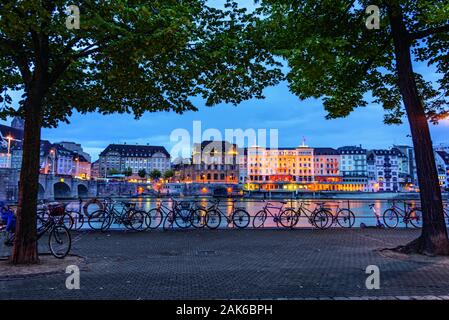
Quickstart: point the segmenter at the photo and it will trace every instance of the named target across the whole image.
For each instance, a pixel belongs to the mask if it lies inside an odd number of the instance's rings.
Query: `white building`
[[[117,144],[110,144],[105,150],[100,153],[99,162],[99,173],[100,177],[107,177],[112,172],[120,173],[125,171],[129,168],[131,168],[133,174],[137,175],[140,170],[144,169],[148,175],[151,171],[156,170],[160,171],[162,174],[166,171],[170,169],[170,155],[164,147],[160,146],[138,145],[129,145],[125,144],[121,145]]]
[[[396,149],[390,150],[372,150],[368,152],[367,159],[368,171],[369,187],[369,191],[374,192],[396,192],[400,191],[399,168],[399,162],[401,157],[403,156],[401,152]]]

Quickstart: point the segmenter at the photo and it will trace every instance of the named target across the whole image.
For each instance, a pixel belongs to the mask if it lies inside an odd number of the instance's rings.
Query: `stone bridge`
[[[95,181],[81,180],[67,176],[40,175],[39,180],[39,198],[46,199],[55,199],[84,197],[95,197],[97,194],[97,185]]]

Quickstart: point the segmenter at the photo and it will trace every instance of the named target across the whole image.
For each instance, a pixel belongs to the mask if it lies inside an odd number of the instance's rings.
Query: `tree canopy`
[[[448,108],[449,82],[449,3],[445,0],[385,0],[381,1],[313,0],[306,1],[262,0],[257,12],[264,17],[259,22],[259,26],[267,38],[272,51],[286,59],[290,68],[287,77],[291,91],[303,99],[311,97],[322,99],[329,118],[345,117],[356,108],[366,106],[370,101],[381,104],[386,111],[385,123],[401,123],[404,110],[395,67],[394,47],[386,4],[398,3],[404,15],[406,27],[409,33],[413,56],[416,62],[423,62],[433,66],[438,74],[438,79],[424,77],[422,73],[415,73],[416,82],[428,118],[435,122],[449,115]],[[365,26],[370,14],[365,11],[369,5],[377,5],[380,10],[380,29],[369,29]]]
[[[254,17],[229,0],[223,10],[208,6],[205,0],[188,0],[184,1],[104,0],[65,1],[27,0],[20,1],[6,0],[0,3],[0,72],[1,98],[0,117],[23,114],[23,105],[29,91],[37,85],[44,91],[42,118],[44,126],[56,126],[59,121],[67,121],[72,112],[131,113],[138,117],[147,111],[174,111],[180,113],[197,108],[190,99],[197,96],[204,98],[208,106],[223,102],[236,104],[252,97],[262,98],[262,88],[276,83],[280,76],[279,71],[273,68],[276,64],[266,49],[260,47],[257,37],[248,36],[253,32]],[[80,29],[70,29],[66,27],[68,5],[78,5],[80,12]],[[25,92],[18,109],[13,107],[11,95],[15,91]]]

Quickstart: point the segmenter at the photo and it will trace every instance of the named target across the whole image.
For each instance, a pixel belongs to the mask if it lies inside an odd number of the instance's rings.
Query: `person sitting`
[[[12,245],[13,243],[13,237],[15,232],[16,226],[16,217],[14,211],[10,209],[11,208],[4,203],[5,202],[0,202],[0,208],[1,218],[3,225],[3,229],[8,233],[7,237],[5,241],[5,245]]]

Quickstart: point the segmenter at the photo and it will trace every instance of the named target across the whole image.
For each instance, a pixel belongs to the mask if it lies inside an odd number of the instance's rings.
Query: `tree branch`
[[[443,26],[430,28],[423,30],[410,33],[409,38],[412,40],[416,40],[421,39],[434,34],[440,33],[449,32],[449,24]]]

